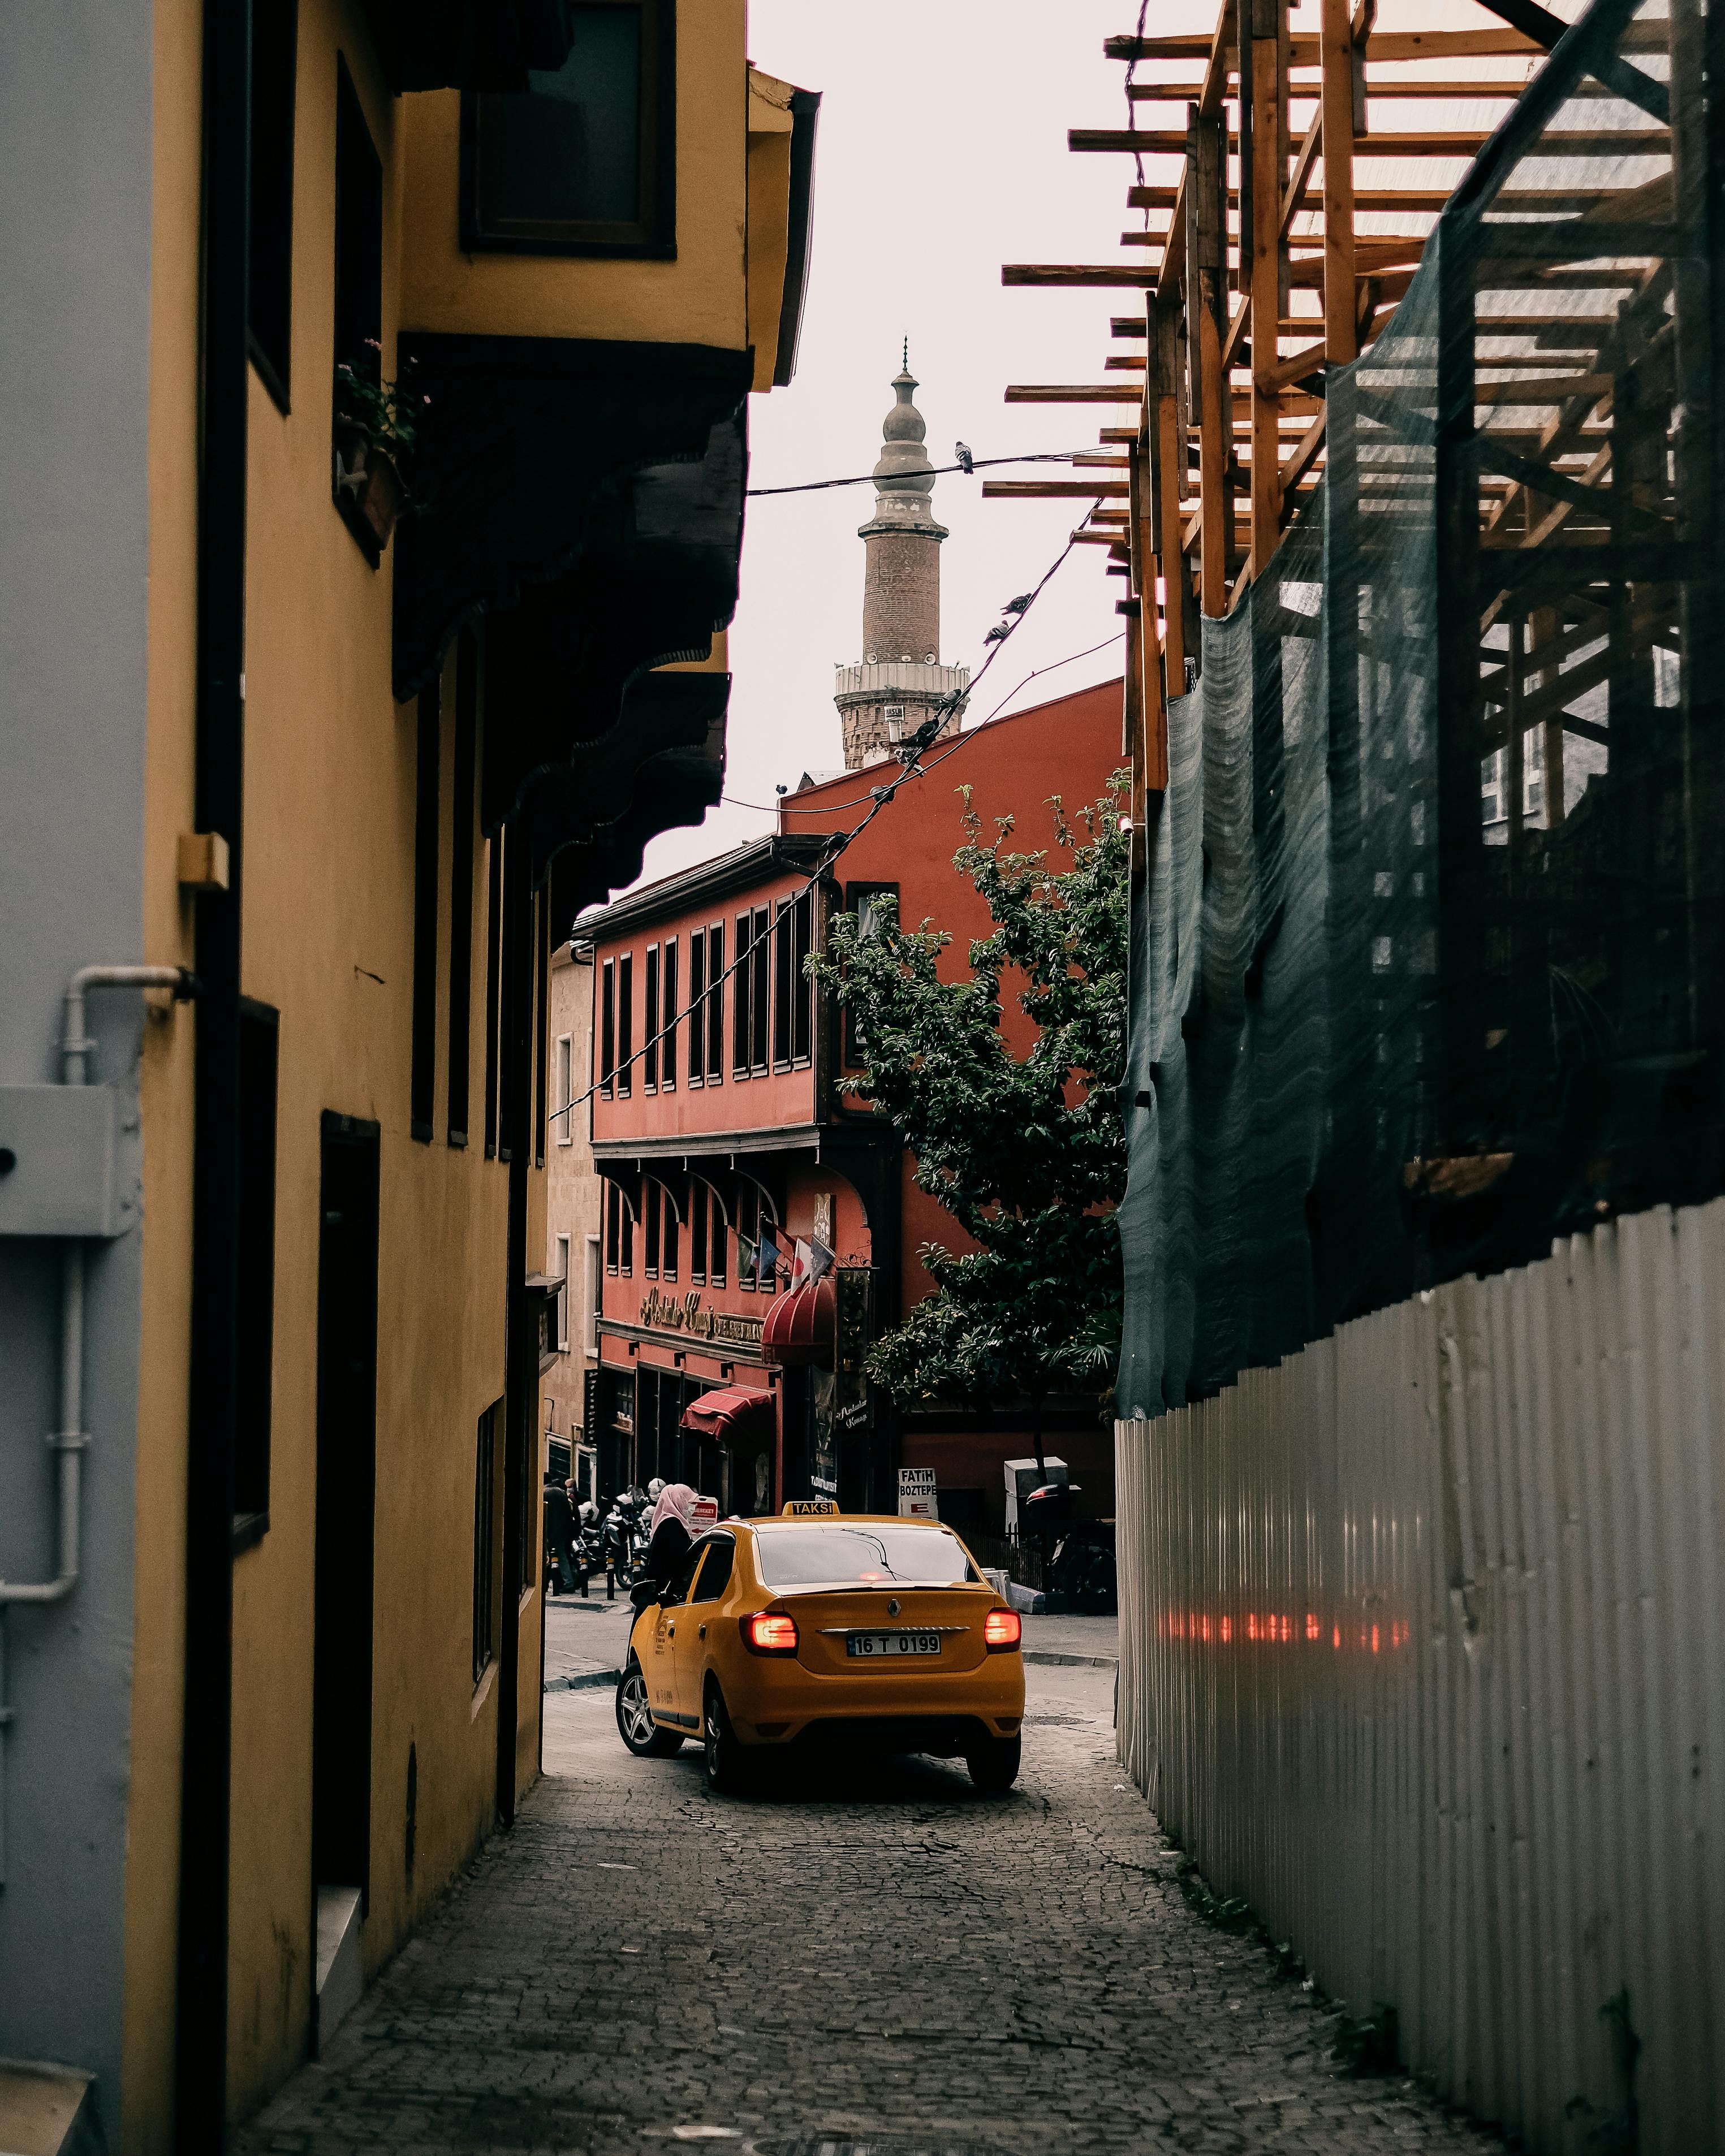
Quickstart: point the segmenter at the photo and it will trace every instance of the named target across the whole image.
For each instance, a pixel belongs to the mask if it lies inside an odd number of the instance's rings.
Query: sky
[[[1132,28],[1137,10],[1122,0],[751,0],[749,55],[764,70],[823,94],[816,154],[811,268],[795,381],[749,401],[752,486],[869,472],[906,336],[932,462],[947,465],[961,437],[980,456],[1096,446],[1097,426],[1127,420],[1127,408],[1004,405],[1007,382],[1100,381],[1111,314],[1130,306],[1130,293],[1003,289],[1002,263],[1120,261],[1129,159],[1067,151],[1069,125],[1125,126],[1124,64],[1103,59],[1104,35]],[[772,829],[775,784],[793,785],[803,770],[842,767],[832,668],[860,659],[864,545],[855,534],[874,503],[870,487],[749,502],[737,613],[732,630],[726,801],[698,828],[664,834],[648,848],[643,880],[673,872]],[[1081,518],[1081,502],[983,502],[979,477],[938,480],[933,511],[952,534],[942,547],[942,660],[977,668],[1004,601],[1034,586]],[[1076,547],[972,701],[967,724],[983,719],[1029,673],[1119,635],[1121,581],[1105,577],[1106,549]],[[1029,685],[1006,706],[1012,710],[1119,674],[1122,644],[1106,648]],[[1199,27],[1204,9],[1190,0],[1158,0],[1155,28]]]

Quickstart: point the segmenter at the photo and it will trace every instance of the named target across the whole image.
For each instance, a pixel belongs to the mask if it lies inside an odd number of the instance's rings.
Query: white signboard
[[[697,1496],[690,1511],[689,1527],[691,1535],[696,1535],[716,1523],[718,1517],[718,1503],[716,1499],[710,1496]]]
[[[936,1476],[932,1471],[901,1468],[898,1472],[898,1511],[899,1516],[938,1520]]]

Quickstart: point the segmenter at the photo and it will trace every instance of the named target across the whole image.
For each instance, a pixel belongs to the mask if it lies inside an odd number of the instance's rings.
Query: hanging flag
[[[739,1229],[737,1235],[739,1276],[753,1276],[756,1269],[757,1245]]]
[[[809,1281],[812,1277],[812,1250],[810,1242],[803,1237],[795,1239],[790,1287],[794,1289]]]
[[[819,1240],[812,1240],[809,1247],[809,1278],[813,1281],[819,1281],[834,1266],[834,1253]]]
[[[759,1260],[759,1277],[763,1281],[770,1279],[775,1275],[779,1260],[779,1252],[771,1227],[764,1228],[758,1247]]]

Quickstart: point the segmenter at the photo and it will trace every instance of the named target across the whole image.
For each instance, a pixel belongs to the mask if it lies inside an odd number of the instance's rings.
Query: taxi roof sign
[[[781,1517],[826,1517],[839,1516],[840,1509],[837,1502],[829,1498],[822,1498],[788,1502],[783,1507]]]

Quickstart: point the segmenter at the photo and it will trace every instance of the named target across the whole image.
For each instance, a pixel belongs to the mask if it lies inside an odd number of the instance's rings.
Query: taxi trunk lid
[[[975,1669],[986,1658],[983,1620],[997,1599],[986,1586],[793,1590],[776,1596],[773,1605],[794,1615],[798,1637],[797,1660],[815,1674],[950,1673]]]

